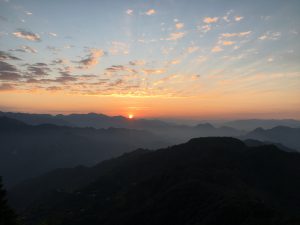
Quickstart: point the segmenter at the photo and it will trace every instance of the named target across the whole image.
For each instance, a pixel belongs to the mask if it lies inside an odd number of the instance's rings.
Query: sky
[[[155,118],[223,119],[228,118],[291,118],[300,119],[300,0],[255,0],[251,1],[235,0],[163,0],[159,1],[131,0],[88,0],[0,0],[0,110],[41,113],[82,113],[93,112],[111,115],[127,115],[132,114],[136,117]]]

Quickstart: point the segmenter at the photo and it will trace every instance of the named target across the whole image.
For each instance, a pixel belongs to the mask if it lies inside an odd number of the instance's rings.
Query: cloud
[[[228,10],[230,11],[227,11],[225,16],[224,16],[221,18],[227,22],[230,22],[229,16],[230,18],[230,16],[233,12],[233,10]]]
[[[180,63],[181,61],[177,59],[175,60],[170,61],[170,64],[175,65]]]
[[[4,83],[0,85],[0,91],[2,91],[13,90],[14,88],[12,85],[7,83]]]
[[[165,70],[163,69],[143,69],[145,70],[141,70],[146,74],[148,75],[151,74],[156,74],[156,75],[160,74],[165,73]]]
[[[207,56],[200,56],[196,58],[194,62],[198,64],[202,64],[204,62],[208,60]]]
[[[51,70],[46,63],[36,63],[32,65],[27,66],[29,67],[27,68],[30,74],[30,76],[45,76],[49,74],[47,73],[51,71]]]
[[[127,9],[126,12],[126,14],[132,16],[134,11],[131,9]]]
[[[239,21],[243,19],[245,17],[240,16],[236,16],[235,19],[235,21]]]
[[[146,64],[147,63],[143,60],[137,60],[133,61],[130,61],[129,64],[133,66],[142,66]]]
[[[32,15],[34,13],[27,11],[25,11],[26,15]]]
[[[174,79],[177,79],[179,76],[177,74],[174,74],[170,75],[166,77],[162,78],[152,84],[155,86],[163,84]]]
[[[47,46],[46,48],[51,51],[55,53],[60,51],[60,49],[54,46]]]
[[[224,41],[223,40],[222,45],[227,46],[235,44],[235,42],[231,41]]]
[[[232,37],[242,37],[250,35],[252,32],[253,31],[245,31],[247,32],[233,33],[223,33],[222,36],[223,37],[227,38]]]
[[[52,60],[52,65],[60,64],[61,65],[66,65],[70,62],[66,59],[54,59],[56,60]]]
[[[185,36],[185,32],[173,32],[175,33],[171,33],[169,37],[164,40],[168,40],[173,41],[178,40],[184,37]]]
[[[92,49],[91,51],[90,49],[90,54],[88,55],[83,59],[78,62],[78,63],[82,65],[83,68],[89,68],[98,64],[99,62],[99,57],[100,59],[103,55],[104,57],[104,51],[101,49]]]
[[[219,18],[217,17],[205,17],[203,20],[203,22],[208,24],[212,23],[216,23],[217,22]]]
[[[22,60],[20,58],[13,56],[10,54],[6,52],[2,51],[0,51],[0,60]]]
[[[0,80],[17,80],[21,78],[22,77],[19,73],[4,71],[0,71]]]
[[[15,37],[24,39],[32,41],[41,41],[41,39],[39,35],[31,32],[30,31],[20,30],[18,31],[17,31],[13,33],[12,33]]]
[[[205,33],[211,30],[212,29],[210,25],[206,24],[208,25],[203,25],[202,27],[198,27],[198,30],[200,30],[204,32]]]
[[[18,72],[17,68],[15,66],[5,62],[1,61],[0,62],[0,72]]]
[[[195,52],[199,50],[199,47],[197,46],[191,46],[187,48],[187,52],[190,53],[190,54]]]
[[[212,48],[211,51],[212,52],[216,53],[219,52],[223,51],[223,50],[220,46],[216,46]]]
[[[109,50],[109,53],[113,55],[125,55],[129,54],[129,45],[126,43],[116,41],[112,41],[114,42],[111,42],[111,46]]]
[[[154,14],[157,12],[153,9],[150,9],[144,13],[149,16]]]
[[[119,79],[115,81],[110,83],[109,86],[114,87],[119,86],[125,83],[124,82],[122,79]]]
[[[57,37],[57,34],[52,32],[47,33],[51,36],[56,37]]]
[[[137,73],[137,71],[128,67],[121,65],[112,65],[112,66],[105,69],[107,72],[111,73],[126,72],[133,73]]]
[[[176,23],[175,25],[177,29],[182,29],[184,27],[184,23]]]
[[[63,76],[58,77],[54,80],[53,80],[54,82],[63,83],[72,82],[77,80],[77,78],[73,76],[66,72],[61,72],[61,75]]]
[[[276,40],[280,39],[281,35],[281,33],[279,32],[271,32],[269,31],[267,32],[258,38],[260,40]]]
[[[21,76],[18,71],[16,67],[15,66],[5,62],[1,61],[0,62],[0,80],[17,80],[21,78]]]
[[[16,49],[11,49],[10,51],[24,52],[31,53],[37,53],[37,50],[29,46],[21,46],[20,48]]]

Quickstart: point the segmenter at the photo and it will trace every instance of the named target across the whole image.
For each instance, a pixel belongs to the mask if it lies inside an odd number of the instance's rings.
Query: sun
[[[134,115],[133,114],[129,114],[128,117],[129,119],[133,119],[134,117]]]

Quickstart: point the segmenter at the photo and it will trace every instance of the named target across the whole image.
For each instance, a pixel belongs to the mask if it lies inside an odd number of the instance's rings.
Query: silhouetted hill
[[[242,141],[248,146],[251,147],[257,147],[267,145],[274,145],[280,149],[287,152],[297,152],[297,150],[289,148],[279,143],[270,142],[266,141],[261,141],[253,139],[247,139]]]
[[[92,165],[104,160],[141,147],[150,148],[155,148],[168,145],[163,139],[148,132],[135,130],[112,128],[105,129],[83,128],[74,128],[50,124],[36,125],[37,126],[28,125],[14,119],[4,117],[0,117],[0,173],[3,177],[4,183],[9,186],[27,178],[32,177],[57,168],[66,167],[70,167],[80,165]]]
[[[243,137],[245,139],[255,139],[257,140],[270,142],[283,144],[284,145],[290,148],[300,151],[300,128],[293,128],[282,126],[278,126],[271,129],[269,129],[257,128]]]
[[[111,160],[105,161],[91,168],[79,167],[73,169],[57,170],[35,179],[26,182],[14,188],[11,193],[12,200],[19,206],[29,202],[32,205],[23,211],[24,220],[29,224],[35,225],[41,222],[53,225],[118,224],[197,225],[253,225],[262,224],[266,225],[299,224],[300,196],[300,154],[285,152],[272,145],[253,147],[248,147],[241,141],[231,138],[211,138],[192,139],[187,143],[152,152],[143,150],[139,150]],[[40,196],[34,196],[37,189]]]
[[[287,126],[293,128],[300,128],[300,120],[286,119],[247,119],[245,120],[238,120],[230,121],[223,124],[226,126],[227,126],[240,130],[244,130],[251,131],[259,127],[261,127],[265,129],[269,129],[273,128],[277,126]]]

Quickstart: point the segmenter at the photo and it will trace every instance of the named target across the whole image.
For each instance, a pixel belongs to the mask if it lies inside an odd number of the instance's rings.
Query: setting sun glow
[[[133,114],[129,114],[128,117],[129,119],[133,119],[134,117],[134,115]]]

